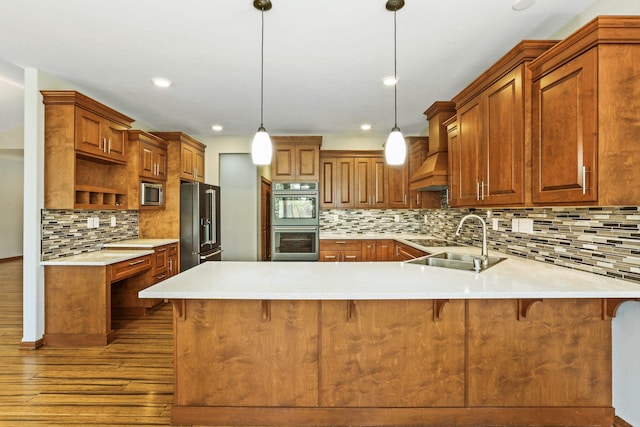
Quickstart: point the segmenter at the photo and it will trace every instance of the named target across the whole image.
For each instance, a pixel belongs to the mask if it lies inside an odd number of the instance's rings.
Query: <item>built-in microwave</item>
[[[142,182],[141,184],[140,201],[141,205],[146,206],[163,206],[163,192],[164,184],[160,183]]]

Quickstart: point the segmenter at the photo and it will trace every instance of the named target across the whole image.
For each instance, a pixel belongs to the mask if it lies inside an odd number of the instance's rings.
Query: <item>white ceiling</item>
[[[260,12],[253,8],[252,0],[0,0],[0,131],[16,126],[22,119],[21,76],[11,64],[21,67],[33,67],[74,84],[82,91],[158,130],[181,130],[194,135],[212,135],[211,124],[222,124],[226,134],[253,134],[260,123]],[[385,9],[386,0],[272,0],[273,9],[265,14],[264,125],[271,134],[357,134],[362,123],[371,123],[371,133],[387,134],[393,124],[393,88],[381,85],[382,77],[393,75],[393,13]],[[397,12],[398,36],[398,124],[405,134],[422,134],[427,124],[422,112],[436,100],[449,100],[522,39],[545,39],[597,0],[538,0],[532,8],[521,12],[512,11],[512,0],[407,0],[404,8]],[[153,76],[165,76],[175,83],[170,89],[160,89],[150,84]]]

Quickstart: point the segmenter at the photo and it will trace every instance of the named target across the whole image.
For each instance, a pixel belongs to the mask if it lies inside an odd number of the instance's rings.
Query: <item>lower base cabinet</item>
[[[479,425],[612,426],[615,413],[612,404],[611,318],[603,314],[603,301],[594,299],[502,300],[366,300],[336,301],[218,300],[174,300],[175,362],[175,388],[171,422],[176,425],[314,425],[372,425],[475,426]]]
[[[428,254],[427,252],[393,240],[377,239],[352,239],[334,240],[322,239],[320,243],[319,262],[349,262],[402,261],[417,258]]]

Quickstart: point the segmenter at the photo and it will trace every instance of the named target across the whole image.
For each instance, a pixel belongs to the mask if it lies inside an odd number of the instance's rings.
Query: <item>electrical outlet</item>
[[[424,223],[427,224],[428,224],[428,217],[425,213],[424,218]]]
[[[513,218],[512,221],[512,232],[519,232],[519,221],[517,218]]]
[[[533,234],[534,230],[533,229],[533,219],[523,218],[519,220],[519,232],[523,233],[532,234]]]
[[[87,218],[87,228],[94,228],[93,225],[93,218],[89,217],[91,218]]]
[[[394,215],[394,221],[396,222],[400,222],[400,215]]]
[[[334,214],[333,217],[333,222],[338,222],[339,220],[339,216],[338,214]]]
[[[486,217],[487,219],[491,219],[492,217],[492,212],[491,210],[487,210],[486,213]]]
[[[111,227],[115,227],[116,225],[116,218],[115,216],[111,216],[110,221],[110,223]]]
[[[499,231],[499,222],[498,218],[493,218],[492,221],[492,229],[495,231]]]
[[[97,228],[99,227],[99,223],[100,223],[99,217],[94,217],[93,220],[93,228]]]

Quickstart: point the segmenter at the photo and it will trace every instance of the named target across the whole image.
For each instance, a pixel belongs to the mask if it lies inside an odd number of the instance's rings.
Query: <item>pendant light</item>
[[[263,115],[264,71],[264,12],[271,9],[272,5],[270,0],[254,0],[253,4],[255,8],[261,11],[261,73],[260,116],[260,125],[253,139],[251,150],[253,163],[257,165],[270,165],[272,156],[272,144],[269,135],[263,125]]]
[[[394,13],[394,76],[396,80],[394,87],[394,125],[384,146],[386,163],[390,165],[400,165],[405,162],[407,151],[406,143],[400,129],[397,125],[397,39],[397,23],[396,14],[404,5],[404,0],[388,0],[386,4],[386,9]]]

